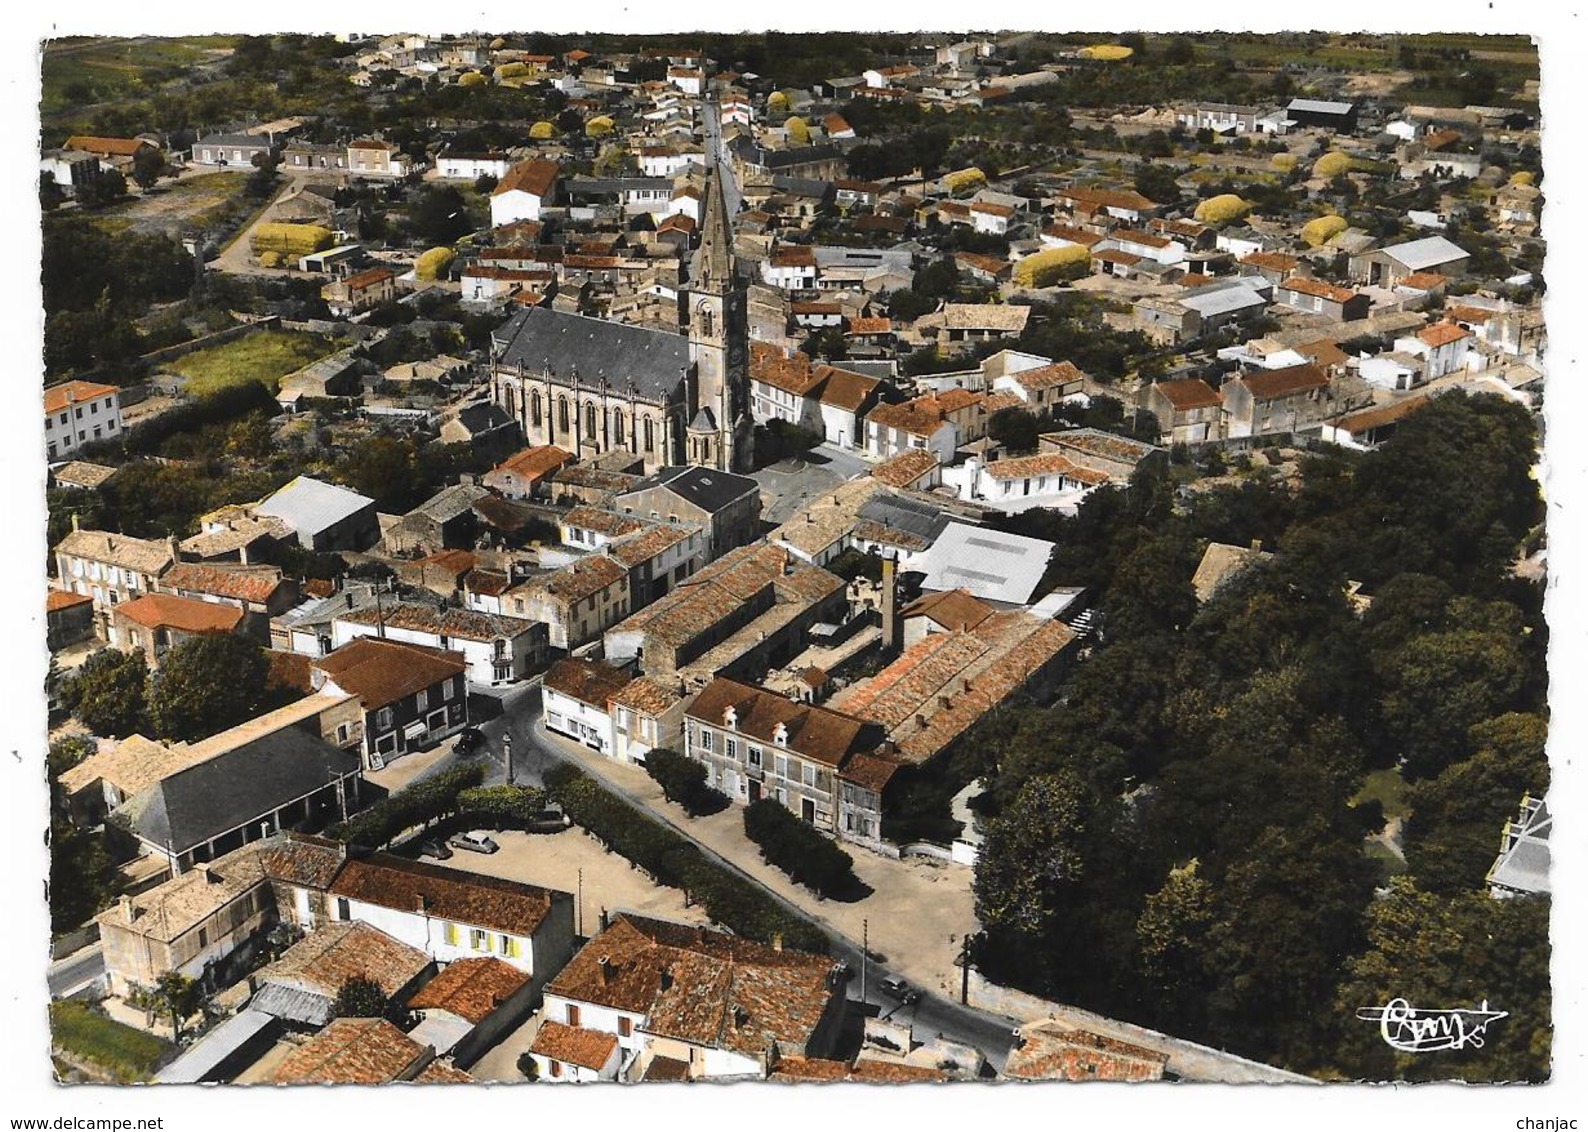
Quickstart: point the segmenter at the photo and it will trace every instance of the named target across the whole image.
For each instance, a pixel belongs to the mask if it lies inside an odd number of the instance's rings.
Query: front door
[[[813,799],[806,798],[801,800],[801,815],[804,821],[811,824],[815,823],[816,809]]]
[[[762,790],[761,783],[752,779],[748,784],[748,792],[749,802],[753,804],[761,799],[762,795]]]

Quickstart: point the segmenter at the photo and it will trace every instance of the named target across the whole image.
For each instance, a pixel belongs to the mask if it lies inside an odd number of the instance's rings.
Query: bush
[[[696,845],[643,814],[571,766],[562,763],[545,774],[548,794],[561,804],[572,820],[614,851],[645,870],[660,883],[683,889],[690,898],[701,903],[712,920],[747,938],[768,942],[779,935],[790,948],[826,954],[829,943],[820,929],[788,913],[761,889],[709,861]]]
[[[476,88],[488,85],[488,80],[485,75],[478,72],[470,72],[461,76],[458,81],[459,86],[467,88]]]
[[[655,749],[646,756],[647,772],[661,787],[667,800],[678,802],[692,816],[721,812],[729,802],[726,796],[706,784],[707,771],[704,765],[671,749]]]
[[[556,128],[551,121],[542,120],[534,123],[529,130],[529,138],[533,140],[549,140],[555,136]]]
[[[804,119],[790,116],[784,123],[784,128],[790,145],[804,146],[810,143],[810,131],[809,126]]]
[[[1079,53],[1082,57],[1099,61],[1119,61],[1131,57],[1134,53],[1133,49],[1119,44],[1099,44],[1082,48]]]
[[[149,1080],[173,1046],[158,1037],[118,1022],[98,1013],[80,1001],[66,1000],[50,1004],[51,1037],[54,1047],[103,1067],[123,1083]]]
[[[587,136],[592,138],[605,136],[612,133],[615,127],[615,121],[608,116],[600,115],[591,119],[586,123],[585,130]]]
[[[745,811],[744,824],[746,835],[759,846],[764,859],[788,874],[791,879],[823,895],[837,895],[854,889],[859,884],[852,871],[853,859],[831,840],[795,816],[783,805],[775,800],[763,798],[749,805]]]
[[[501,785],[488,787],[472,787],[460,790],[457,796],[457,811],[472,821],[477,818],[479,824],[495,829],[527,828],[546,806],[546,791],[537,788],[517,785]]]
[[[495,76],[498,80],[518,78],[526,76],[529,72],[528,64],[521,62],[511,62],[496,68]]]
[[[278,268],[282,267],[286,260],[282,253],[274,251],[269,251],[259,255],[260,264],[265,267],[274,268]]]
[[[251,237],[252,252],[257,256],[272,252],[295,258],[323,250],[333,245],[333,233],[328,229],[318,225],[290,223],[264,223],[255,227]]]
[[[428,250],[418,257],[415,266],[416,278],[422,281],[433,281],[444,275],[455,259],[455,252],[449,247],[436,247]]]
[[[388,844],[397,836],[414,826],[426,826],[443,817],[459,811],[461,792],[482,783],[484,767],[479,764],[454,768],[403,789],[343,822],[328,828],[327,835],[341,841],[377,849]]]
[[[1053,286],[1060,282],[1081,277],[1090,272],[1091,254],[1085,247],[1073,246],[1045,250],[1021,259],[1013,268],[1013,280],[1019,287],[1036,288]]]

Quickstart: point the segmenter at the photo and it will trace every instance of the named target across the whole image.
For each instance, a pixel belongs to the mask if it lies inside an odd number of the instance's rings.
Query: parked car
[[[884,977],[879,982],[879,991],[883,994],[896,1000],[902,1005],[910,1005],[919,1001],[922,996],[922,991],[913,987],[904,979],[894,976]]]
[[[538,812],[529,822],[526,827],[528,832],[537,833],[555,833],[571,827],[572,821],[560,807],[554,805]]]
[[[469,727],[459,732],[454,744],[454,753],[459,756],[468,756],[476,754],[484,750],[488,739],[479,728]]]
[[[445,860],[453,857],[453,852],[444,841],[432,838],[422,841],[419,847],[420,855],[438,860]]]
[[[456,848],[486,854],[495,854],[499,849],[498,844],[484,831],[477,831],[459,832],[448,839],[448,844]]]

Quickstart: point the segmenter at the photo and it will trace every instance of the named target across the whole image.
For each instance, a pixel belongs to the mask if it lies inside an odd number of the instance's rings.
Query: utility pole
[[[867,994],[867,975],[869,948],[868,939],[868,919],[863,918],[861,969],[861,1001],[865,1003]]]
[[[510,732],[504,731],[502,747],[506,764],[506,781],[508,785],[513,785],[515,780],[512,752],[512,737]]]
[[[576,936],[582,936],[582,868],[578,868],[577,873],[576,922]]]

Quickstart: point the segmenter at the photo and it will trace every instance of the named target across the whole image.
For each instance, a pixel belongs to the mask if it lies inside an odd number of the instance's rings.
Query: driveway
[[[856,453],[824,444],[801,456],[787,458],[751,474],[762,488],[763,499],[771,499],[763,512],[763,520],[776,525],[781,525],[802,512],[811,500],[847,481],[869,473],[870,465]]]

